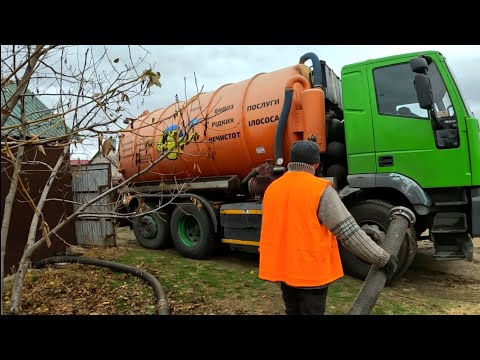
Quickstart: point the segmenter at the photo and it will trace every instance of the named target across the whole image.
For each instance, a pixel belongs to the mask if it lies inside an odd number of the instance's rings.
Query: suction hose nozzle
[[[379,296],[385,285],[387,280],[386,274],[377,265],[372,265],[368,275],[353,305],[347,314],[350,315],[367,315],[371,313],[377,301]],[[391,209],[390,214],[391,222],[387,232],[385,240],[381,246],[390,254],[398,255],[399,251],[407,230],[414,224],[416,220],[413,212],[405,207],[399,206]]]

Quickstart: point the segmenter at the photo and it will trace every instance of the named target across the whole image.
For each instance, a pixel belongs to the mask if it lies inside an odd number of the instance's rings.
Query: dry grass
[[[167,294],[172,314],[188,315],[199,314],[284,314],[279,285],[262,281],[258,277],[258,263],[256,258],[219,257],[206,261],[200,261],[183,258],[175,250],[155,251],[140,249],[119,248],[98,248],[86,249],[82,255],[116,261],[145,269],[159,279]],[[153,290],[140,279],[132,275],[112,272],[108,269],[69,263],[64,269],[50,267],[40,270],[31,270],[27,273],[21,314],[155,314]],[[477,282],[451,275],[411,269],[407,276],[392,287],[384,289],[373,312],[375,314],[480,314],[479,289]],[[361,281],[346,276],[330,286],[327,305],[327,314],[345,314],[353,303],[362,285]],[[7,285],[4,305],[8,308],[11,284]]]

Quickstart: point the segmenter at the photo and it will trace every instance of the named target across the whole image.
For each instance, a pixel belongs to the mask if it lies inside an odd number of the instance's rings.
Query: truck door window
[[[379,114],[397,116],[427,119],[429,118],[428,111],[419,107],[417,96],[414,85],[414,80],[415,74],[411,69],[409,63],[403,63],[379,68],[373,70],[378,110]],[[437,118],[452,121],[456,120],[455,113],[452,103],[443,81],[436,65],[433,61],[429,66],[429,70],[428,74],[431,82],[434,101],[435,114]]]
[[[440,73],[434,62],[431,62],[429,66],[428,75],[431,85],[434,106],[430,115],[427,110],[421,109],[419,105],[414,83],[415,74],[411,69],[409,63],[403,63],[377,68],[373,70],[373,75],[375,87],[378,113],[384,115],[399,117],[430,120],[431,121],[436,147],[439,149],[447,149],[458,148],[460,145],[460,140],[458,128],[458,124],[452,103]]]
[[[419,105],[414,85],[414,75],[408,63],[403,63],[375,69],[373,72],[377,101],[378,110],[379,114],[397,116],[428,119],[428,114],[427,110],[421,109]]]
[[[451,102],[447,92],[441,100],[434,102],[435,109],[437,116],[444,114],[444,116],[455,116],[453,105],[452,106]]]
[[[405,104],[397,105],[396,108],[396,114],[403,116],[416,117],[424,117],[428,116],[428,114],[426,110],[420,108],[419,104],[417,103],[414,103],[410,104]]]
[[[456,122],[456,118],[454,109],[449,95],[437,67],[433,61],[429,66],[428,74],[431,82],[434,102],[434,106],[435,114],[438,120],[443,120],[449,122]]]

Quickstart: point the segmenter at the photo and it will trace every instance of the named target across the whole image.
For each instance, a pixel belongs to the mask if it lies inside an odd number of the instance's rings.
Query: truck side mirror
[[[423,57],[418,57],[411,59],[409,62],[412,71],[418,74],[426,74],[428,70],[428,65],[427,60]]]
[[[416,73],[414,83],[420,107],[421,109],[431,110],[433,107],[433,96],[430,81],[427,75]]]

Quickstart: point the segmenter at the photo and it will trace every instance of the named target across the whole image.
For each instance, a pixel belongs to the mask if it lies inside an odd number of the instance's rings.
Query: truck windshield
[[[444,57],[445,64],[452,77],[457,88],[460,94],[461,98],[462,101],[469,116],[474,117],[474,115],[469,105],[466,100],[466,98],[463,93],[458,81],[454,73],[448,64],[445,58]],[[480,124],[480,120],[479,118],[479,122]]]

